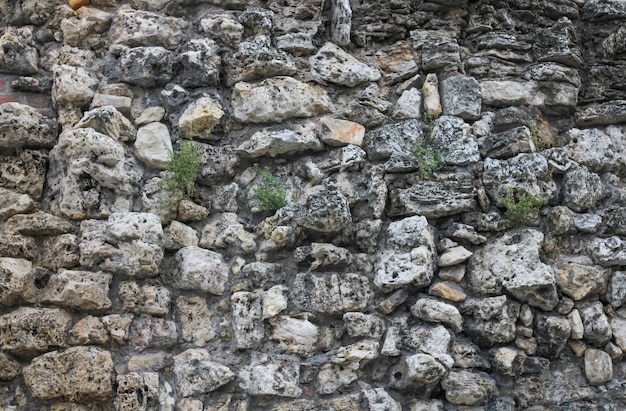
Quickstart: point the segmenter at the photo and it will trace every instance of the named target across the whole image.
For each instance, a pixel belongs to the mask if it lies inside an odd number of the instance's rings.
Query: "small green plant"
[[[259,175],[260,181],[254,193],[254,205],[261,210],[277,210],[287,205],[286,194],[286,190],[279,180],[271,174],[267,166],[261,169],[256,163],[253,167]]]
[[[167,193],[168,200],[162,202],[163,207],[177,206],[181,200],[192,197],[196,179],[198,175],[200,166],[200,154],[194,145],[188,141],[180,142],[178,154],[172,151],[169,152],[169,161],[164,176],[159,185],[159,188]]]
[[[532,120],[528,122],[528,127],[530,131],[530,137],[532,142],[535,147],[536,151],[540,152],[547,148],[547,145],[539,136],[537,125],[536,121]]]
[[[513,190],[509,189],[508,195],[502,199],[502,203],[506,208],[506,215],[516,227],[527,225],[531,223],[537,218],[540,208],[546,203],[546,199],[533,196],[527,193],[524,193],[516,200]]]
[[[441,156],[431,145],[425,144],[422,140],[415,148],[414,153],[417,159],[418,166],[419,172],[422,177],[427,177],[433,174],[436,169],[440,167],[444,163]]]
[[[437,118],[429,113],[425,111],[424,114],[424,120],[428,127],[428,130],[426,138],[429,139],[431,138],[433,130],[434,130],[435,122]]]

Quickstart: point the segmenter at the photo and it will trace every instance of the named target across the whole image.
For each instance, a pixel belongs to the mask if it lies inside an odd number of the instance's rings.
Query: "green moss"
[[[422,177],[428,177],[433,174],[436,169],[440,167],[443,163],[441,155],[430,145],[428,145],[421,141],[415,148],[414,153],[417,159],[418,166],[419,172]]]

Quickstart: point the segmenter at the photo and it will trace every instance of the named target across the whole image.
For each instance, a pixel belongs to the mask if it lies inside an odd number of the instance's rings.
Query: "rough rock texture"
[[[0,0],[0,410],[329,411],[458,411],[625,410],[626,335],[626,3],[618,0],[427,0],[41,0]],[[165,182],[181,178],[190,184],[187,197],[176,203]],[[170,164],[186,141],[199,157],[196,177],[192,159]],[[263,195],[285,205],[276,210],[263,204]]]

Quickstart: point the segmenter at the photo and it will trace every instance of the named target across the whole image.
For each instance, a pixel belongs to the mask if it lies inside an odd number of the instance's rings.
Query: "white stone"
[[[0,187],[0,219],[4,220],[16,214],[23,214],[31,212],[35,210],[37,205],[29,195],[18,193],[14,191]]]
[[[392,117],[395,119],[422,119],[422,94],[417,88],[411,88],[404,91],[396,103]]]
[[[288,288],[283,285],[276,285],[263,293],[262,298],[263,319],[266,319],[274,317],[287,308],[288,304]]]
[[[327,42],[317,53],[309,58],[313,78],[322,82],[329,82],[349,87],[354,87],[366,81],[377,81],[382,76],[378,69],[363,63],[333,43]]]
[[[138,159],[148,166],[160,170],[165,170],[170,158],[170,154],[173,150],[169,130],[165,124],[158,122],[154,122],[143,126],[138,129],[135,144],[134,142],[135,153]]]
[[[438,87],[438,79],[436,73],[429,73],[427,76],[422,88],[422,91],[424,95],[424,109],[425,113],[429,115],[433,119],[438,117],[442,113],[442,109]]]
[[[462,246],[458,246],[446,250],[439,258],[439,266],[444,267],[459,264],[465,261],[474,254]]]
[[[323,147],[320,141],[317,137],[314,132],[309,132],[299,133],[288,129],[279,131],[271,130],[262,130],[255,133],[245,142],[236,149],[237,153],[241,154],[247,157],[254,158],[264,156],[277,157],[275,156],[294,154],[306,151],[320,151]]]
[[[201,349],[189,349],[178,355],[174,356],[174,363],[173,372],[176,377],[178,394],[184,397],[188,397],[194,395],[209,393],[226,384],[235,378],[235,374],[227,367],[217,362],[211,361],[212,356],[207,350]]]
[[[225,263],[221,254],[195,246],[189,246],[181,249],[176,253],[175,258],[176,264],[174,282],[176,287],[182,290],[200,290],[217,295],[223,295],[229,275],[229,265]]]
[[[95,90],[98,84],[97,79],[84,68],[65,65],[55,65],[52,70],[53,76],[52,97],[55,107],[68,106],[80,107],[90,103],[95,94]]]
[[[316,344],[318,340],[320,331],[318,326],[309,321],[310,320],[286,316],[278,316],[270,321],[273,327],[272,340],[278,341],[284,347],[291,352],[302,355],[312,355],[317,349]]]

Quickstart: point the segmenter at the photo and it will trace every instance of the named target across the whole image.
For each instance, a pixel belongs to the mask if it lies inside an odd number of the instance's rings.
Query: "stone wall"
[[[622,410],[626,408],[626,171],[626,2],[619,0],[330,0],[0,0],[0,410],[177,410],[181,411],[332,410]],[[182,140],[190,140],[202,159],[192,198],[170,206],[161,188],[170,150],[178,151]],[[276,211],[263,211],[254,196],[265,168],[285,186],[288,204]],[[432,173],[425,172],[414,148],[433,148],[444,163]],[[531,199],[542,203],[538,213],[524,212],[521,220],[511,221],[511,202]]]

